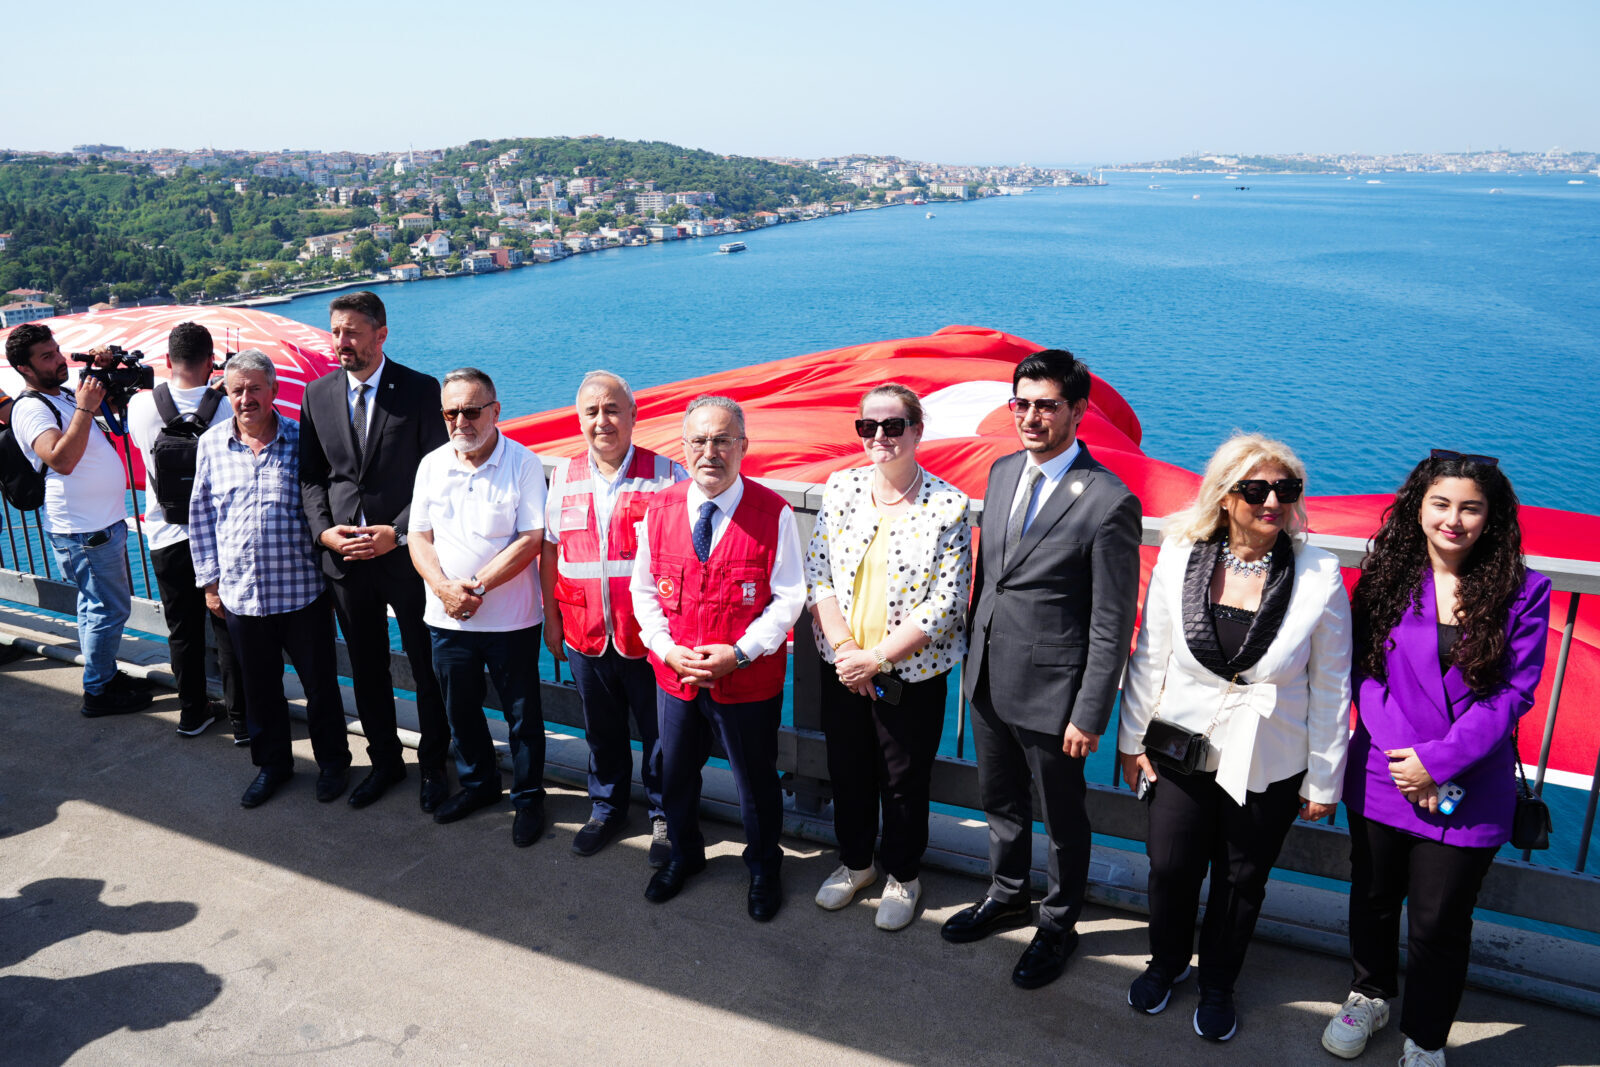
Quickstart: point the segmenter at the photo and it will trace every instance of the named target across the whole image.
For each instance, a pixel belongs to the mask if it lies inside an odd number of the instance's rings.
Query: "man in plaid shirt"
[[[345,791],[351,759],[336,668],[333,612],[302,505],[299,481],[299,428],[294,421],[278,416],[273,404],[279,390],[274,365],[262,351],[248,348],[229,359],[223,380],[235,417],[214,426],[200,439],[190,511],[189,534],[197,585],[205,589],[208,608],[225,620],[237,654],[246,696],[246,716],[252,759],[260,772],[240,800],[249,809],[266,801],[293,773],[289,717],[282,676],[283,655],[287,653],[305,690],[309,731],[319,774],[315,794],[322,803],[335,800]]]

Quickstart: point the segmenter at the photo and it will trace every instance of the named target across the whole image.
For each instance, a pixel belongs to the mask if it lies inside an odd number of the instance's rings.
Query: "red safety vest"
[[[609,641],[624,658],[638,659],[646,654],[634,614],[629,587],[637,545],[636,526],[655,494],[674,485],[672,460],[635,445],[632,460],[623,473],[607,530],[598,531],[590,459],[587,452],[555,467],[550,494],[558,504],[559,557],[554,593],[561,614],[564,643],[586,656],[602,656]]]
[[[708,644],[733,644],[770,603],[780,515],[787,505],[775,492],[745,479],[742,497],[706,562],[700,562],[693,547],[687,504],[688,481],[658,494],[649,504],[646,514],[652,579],[674,643],[691,648]],[[768,699],[781,694],[787,666],[787,644],[712,683],[710,694],[719,703],[742,703]],[[684,700],[693,700],[700,687],[684,684],[653,652],[650,657],[661,691]]]

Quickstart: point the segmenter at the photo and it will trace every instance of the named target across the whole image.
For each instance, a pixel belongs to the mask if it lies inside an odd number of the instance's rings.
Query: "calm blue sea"
[[[1379,184],[1323,176],[1242,178],[1108,175],[1108,187],[1035,190],[1021,197],[865,212],[752,233],[745,255],[718,256],[713,239],[613,250],[503,274],[383,287],[395,357],[438,374],[461,363],[480,366],[495,376],[508,416],[569,404],[585,370],[606,365],[643,387],[828,348],[930,332],[953,322],[991,327],[1075,352],[1126,397],[1142,419],[1146,454],[1195,470],[1232,429],[1261,430],[1287,439],[1306,460],[1315,493],[1389,492],[1432,446],[1497,455],[1527,503],[1600,513],[1600,218],[1600,177],[1569,187],[1565,177],[1385,175]],[[1570,867],[1584,795],[1551,786],[1558,824],[1556,848],[1539,859]],[[326,329],[327,296],[269,309]],[[1111,779],[1109,750],[1090,767],[1095,780]],[[953,755],[957,735],[951,714],[942,750]]]
[[[1075,352],[1128,399],[1143,421],[1145,453],[1196,470],[1229,430],[1262,430],[1288,439],[1307,462],[1316,493],[1388,492],[1431,446],[1499,455],[1526,502],[1587,512],[1600,510],[1600,422],[1593,409],[1600,381],[1600,177],[1569,187],[1565,177],[1388,175],[1378,185],[1326,176],[1216,177],[1121,175],[1107,187],[1042,189],[1018,197],[952,204],[863,212],[749,234],[747,254],[720,257],[712,239],[607,251],[508,273],[384,287],[394,356],[435,372],[469,362],[494,374],[510,415],[567,404],[584,370],[608,365],[641,387],[832,347],[930,332],[953,322],[992,327]],[[270,309],[326,329],[326,296]]]

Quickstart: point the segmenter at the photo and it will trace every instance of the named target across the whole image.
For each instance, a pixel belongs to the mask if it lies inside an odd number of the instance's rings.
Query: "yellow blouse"
[[[888,631],[888,594],[887,583],[889,536],[886,530],[893,520],[885,519],[880,522],[857,572],[850,611],[849,624],[851,633],[860,649],[872,649],[883,641]]]

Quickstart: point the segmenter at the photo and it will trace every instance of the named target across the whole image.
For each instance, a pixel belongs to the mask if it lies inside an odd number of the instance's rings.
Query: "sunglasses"
[[[1249,504],[1253,506],[1263,504],[1271,493],[1276,493],[1279,503],[1284,504],[1293,504],[1299,500],[1303,491],[1303,481],[1297,477],[1269,482],[1263,479],[1244,479],[1235,483],[1231,491],[1237,493]]]
[[[458,417],[463,417],[469,421],[476,421],[486,409],[487,406],[477,406],[443,410],[442,415],[446,422],[452,423],[456,421]]]
[[[1498,458],[1479,454],[1466,454],[1444,449],[1431,449],[1430,460],[1459,461],[1478,464],[1486,466],[1498,466]]]
[[[1041,415],[1050,416],[1069,404],[1066,400],[1056,399],[1047,399],[1031,400],[1013,396],[1006,404],[1011,412],[1025,415],[1031,408],[1037,410]]]
[[[855,430],[861,439],[871,439],[875,437],[880,428],[886,438],[900,438],[910,425],[916,425],[915,421],[900,416],[881,420],[863,418],[855,420]]]

